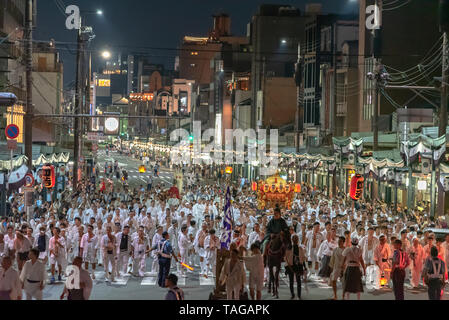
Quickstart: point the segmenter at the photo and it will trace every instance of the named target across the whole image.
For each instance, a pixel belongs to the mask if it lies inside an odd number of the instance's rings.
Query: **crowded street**
[[[140,308],[152,317],[154,310],[163,313],[162,319],[239,317],[276,319],[289,311],[340,311],[331,317],[354,317],[342,311],[374,302],[449,300],[449,22],[449,0],[294,0],[285,2],[260,0],[156,1],[26,0],[0,0],[0,300],[40,301],[65,307],[61,301],[88,300],[111,304],[110,311],[125,310],[127,318]],[[337,303],[344,305],[348,300],[349,309],[320,306]],[[130,301],[126,308],[113,304],[121,299]],[[298,308],[304,301],[318,308]]]
[[[122,270],[114,279],[105,275],[104,262],[99,257],[104,254],[105,247],[99,240],[105,232],[105,225],[115,223],[115,236],[121,235],[125,226],[129,228],[130,235],[135,239],[139,237],[138,229],[142,226],[143,239],[151,239],[148,245],[153,246],[151,240],[156,241],[155,233],[167,231],[176,254],[180,258],[181,244],[186,240],[178,228],[179,222],[184,225],[187,220],[197,220],[200,227],[192,226],[187,230],[190,237],[188,242],[189,256],[183,261],[194,269],[185,271],[173,260],[169,272],[178,276],[178,285],[184,292],[186,299],[197,300],[208,300],[215,287],[214,268],[205,273],[198,245],[202,229],[206,240],[208,231],[215,228],[218,235],[225,231],[218,219],[211,220],[211,216],[219,217],[224,205],[223,191],[229,183],[229,179],[220,184],[204,177],[199,178],[190,187],[187,182],[182,186],[187,191],[178,195],[171,194],[166,202],[158,198],[175,183],[173,168],[160,166],[158,172],[154,173],[157,157],[149,161],[141,160],[139,152],[125,154],[119,150],[109,151],[103,149],[98,151],[98,167],[104,167],[105,163],[117,161],[118,166],[114,169],[110,180],[118,192],[101,191],[101,181],[94,186],[89,183],[82,185],[81,193],[64,192],[61,197],[51,204],[48,217],[39,213],[49,205],[42,203],[30,225],[33,231],[25,228],[29,224],[16,219],[17,232],[23,229],[31,240],[39,237],[43,225],[47,239],[51,239],[52,228],[59,228],[58,233],[64,230],[64,243],[68,244],[63,249],[63,266],[80,250],[78,242],[83,233],[77,233],[77,217],[81,219],[80,227],[93,227],[92,240],[96,245],[93,249],[97,256],[89,261],[99,262],[95,270],[89,269],[93,281],[89,298],[93,300],[111,300],[126,297],[133,300],[163,300],[165,291],[158,283],[159,271],[154,263],[155,257],[150,254],[145,256],[143,265],[131,256],[122,263]],[[371,239],[378,245],[378,238],[386,235],[388,239],[405,239],[408,251],[413,251],[413,242],[418,236],[420,249],[428,247],[426,239],[435,236],[427,228],[440,229],[444,223],[442,218],[432,223],[429,219],[418,222],[407,216],[394,216],[381,202],[376,205],[378,212],[373,216],[370,210],[372,204],[359,202],[363,209],[352,212],[351,206],[345,207],[343,198],[329,199],[319,190],[298,193],[291,210],[281,210],[281,216],[287,223],[291,236],[298,235],[305,250],[307,268],[303,275],[301,300],[333,300],[333,290],[328,277],[320,276],[307,242],[308,232],[312,232],[317,220],[321,245],[317,245],[318,252],[323,252],[322,243],[327,239],[328,247],[341,236],[346,239],[342,245],[348,248],[355,239],[364,244],[363,252],[367,249],[370,230],[374,231]],[[233,234],[232,239],[244,258],[254,242],[259,243],[263,239],[270,214],[260,214],[255,205],[255,194],[245,185],[232,184],[232,189],[239,190],[233,198],[232,207],[233,232],[242,230],[238,237]],[[360,300],[394,299],[392,282],[380,285],[380,274],[373,273],[369,278],[363,276],[363,293]],[[285,263],[282,264],[278,277],[278,295],[274,296],[268,291],[269,276],[266,271],[259,275],[264,284],[261,291],[261,300],[290,299],[289,281]],[[62,292],[67,278],[65,272],[52,274],[49,263],[46,271],[42,298],[46,300],[58,300]],[[427,298],[427,290],[421,278],[412,282],[413,268],[404,282],[405,299],[418,300]],[[17,240],[5,241],[9,233],[9,229],[3,240],[4,256],[14,248],[21,250]],[[116,211],[112,209],[113,203],[106,205],[105,198],[115,195],[122,199]],[[19,193],[10,197],[14,210],[20,210],[22,198]],[[442,256],[446,257],[444,249],[449,247],[440,234],[436,241]],[[129,172],[126,190],[121,179],[116,179],[116,171]],[[246,268],[244,287],[250,292],[250,269]],[[137,170],[145,161],[149,171],[144,174]],[[343,289],[342,282],[338,281],[336,286],[339,300]],[[320,270],[325,260],[315,253]],[[107,171],[98,173],[100,181],[106,180]],[[56,219],[53,213],[62,211],[66,214]],[[420,255],[420,264],[427,259],[424,253]],[[449,299],[449,292],[445,290],[442,299]],[[135,263],[139,263],[139,273],[135,273]],[[73,201],[80,204],[77,208],[72,205]],[[254,233],[256,223],[260,232]],[[369,257],[369,253],[363,253],[364,257]],[[302,190],[308,190],[304,184]],[[314,217],[318,211],[318,220]]]

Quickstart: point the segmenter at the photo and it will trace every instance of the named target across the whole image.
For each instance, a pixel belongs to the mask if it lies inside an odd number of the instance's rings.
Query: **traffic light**
[[[53,165],[44,165],[42,169],[42,179],[44,187],[48,188],[49,189],[54,187],[55,185],[55,169]]]

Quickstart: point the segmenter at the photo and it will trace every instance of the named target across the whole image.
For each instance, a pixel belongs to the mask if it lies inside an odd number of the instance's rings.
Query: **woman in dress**
[[[347,293],[347,299],[349,299],[349,293],[357,293],[357,299],[360,300],[360,293],[363,292],[362,275],[360,268],[361,265],[365,276],[366,272],[366,268],[362,256],[362,250],[358,246],[358,238],[352,238],[351,242],[352,246],[347,248],[343,251],[343,255],[344,259],[343,265],[346,266],[344,277],[344,281],[343,298]]]

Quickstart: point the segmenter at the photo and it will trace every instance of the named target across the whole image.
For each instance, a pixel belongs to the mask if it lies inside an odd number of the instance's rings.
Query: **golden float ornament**
[[[258,186],[257,196],[258,204],[258,209],[263,210],[273,208],[277,205],[281,208],[286,209],[290,209],[293,201],[293,197],[295,193],[299,193],[301,189],[296,185],[292,183],[288,183],[285,179],[281,178],[278,172],[265,180],[258,181]]]

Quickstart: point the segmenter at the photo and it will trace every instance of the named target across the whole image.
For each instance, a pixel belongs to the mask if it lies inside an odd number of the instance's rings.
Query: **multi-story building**
[[[23,39],[24,16],[25,10],[25,1],[15,0],[2,0],[0,3],[0,37],[3,38],[9,37],[0,44],[0,92],[13,92],[18,98],[18,103],[14,106],[13,110],[9,107],[0,107],[0,114],[8,116],[0,116],[0,131],[3,132],[7,125],[13,123],[19,126],[20,134],[16,141],[22,144],[24,140],[23,119],[25,108],[26,93],[25,88],[25,67],[21,60],[23,52],[23,44],[18,45],[16,41]],[[0,141],[5,141],[6,137],[0,134]],[[5,151],[5,154],[9,154],[6,149],[1,151]],[[11,121],[11,111],[13,111],[13,116]]]
[[[294,79],[295,66],[298,44],[303,42],[305,17],[298,9],[289,6],[275,5],[261,5],[257,14],[253,16],[248,26],[248,37],[250,38],[251,50],[251,127],[266,127],[279,128],[294,122],[296,110],[296,87]]]
[[[55,48],[52,40],[48,43],[40,43],[33,46],[33,62],[32,66],[33,74],[33,85],[32,89],[34,109],[34,114],[63,114],[63,65],[59,58],[59,54]],[[63,134],[64,125],[61,119],[35,118],[33,121],[33,142],[37,142],[45,144],[56,142],[55,137],[60,138]]]
[[[194,120],[202,122],[203,129],[216,128],[221,131],[232,127],[232,119],[233,113],[231,99],[232,90],[231,86],[233,72],[239,72],[248,71],[250,67],[250,53],[248,45],[248,38],[243,36],[233,36],[230,29],[231,21],[227,14],[214,15],[214,26],[208,37],[184,37],[180,50],[180,55],[177,64],[179,64],[179,78],[188,79],[195,81],[192,100],[192,115]]]
[[[344,42],[340,53],[337,57],[337,76],[335,80],[336,89],[330,90],[326,90],[325,99],[325,120],[325,128],[329,128],[329,133],[335,133],[334,136],[351,136],[352,133],[357,131],[358,109],[358,88],[359,84],[358,79],[358,67],[357,62],[358,40]],[[332,85],[333,72],[332,68],[326,76],[326,88],[335,88]],[[334,124],[334,129],[329,125],[332,123],[330,117],[335,111]],[[332,109],[335,106],[331,103],[336,97],[336,110]]]
[[[358,22],[351,16],[323,15],[319,12],[314,13],[309,13],[305,25],[305,44],[301,49],[304,60],[304,71],[303,112],[304,144],[308,147],[315,147],[321,145],[322,139],[331,133],[333,127],[336,127],[334,113],[335,98],[340,96],[339,92],[336,95],[334,89],[336,81],[332,78],[337,75],[335,75],[334,71],[339,62],[337,58],[342,52],[343,44],[347,41],[352,41],[357,40],[358,34]]]

